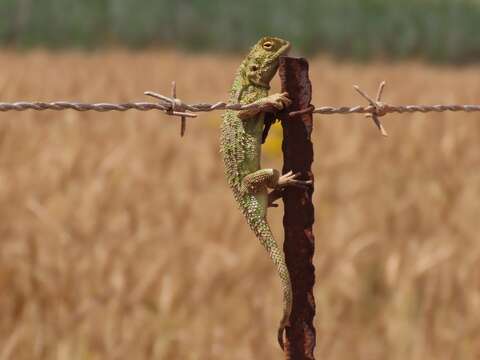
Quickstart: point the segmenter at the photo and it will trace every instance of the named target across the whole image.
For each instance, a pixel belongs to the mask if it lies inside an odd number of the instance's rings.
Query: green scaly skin
[[[282,281],[283,299],[283,315],[278,332],[278,341],[283,350],[283,336],[285,328],[289,325],[289,321],[292,305],[292,289],[288,270],[286,266],[284,255],[274,238],[266,218],[268,205],[267,196],[267,187],[273,188],[278,185],[279,172],[273,169],[260,169],[262,135],[264,124],[264,113],[244,111],[239,112],[227,110],[224,115],[221,130],[221,150],[226,170],[226,177],[236,199],[249,225],[261,243],[265,247],[275,266]],[[288,52],[290,45],[288,41],[272,37],[264,37],[252,49],[238,69],[230,94],[230,102],[235,103],[239,102],[243,104],[269,102],[276,102],[280,109],[283,105],[279,94],[268,97],[269,83],[277,71],[280,57]]]

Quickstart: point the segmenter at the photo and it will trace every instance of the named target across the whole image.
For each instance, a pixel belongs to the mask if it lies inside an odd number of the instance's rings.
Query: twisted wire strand
[[[99,112],[137,110],[142,111],[158,110],[172,116],[178,116],[182,118],[183,128],[186,117],[196,117],[198,112],[207,112],[219,110],[242,110],[253,109],[261,111],[277,111],[274,103],[229,104],[225,102],[188,104],[176,97],[176,83],[172,81],[171,98],[148,90],[144,94],[159,100],[155,103],[147,102],[132,102],[116,104],[112,103],[87,103],[63,101],[49,102],[28,102],[0,103],[0,112],[34,110],[38,111],[49,110],[61,111],[70,109],[77,111],[95,111]],[[378,118],[389,113],[412,113],[419,112],[423,113],[434,112],[480,112],[480,105],[399,105],[395,106],[383,103],[381,99],[386,84],[384,80],[379,85],[376,98],[371,97],[355,85],[354,89],[370,104],[366,106],[341,107],[323,106],[317,108],[312,105],[304,109],[290,113],[290,116],[309,113],[326,115],[341,114],[366,114],[372,118],[383,133],[384,131]]]
[[[65,110],[106,112],[111,111],[124,111],[131,110],[146,111],[155,110],[167,112],[172,110],[171,105],[167,103],[132,102],[116,104],[112,103],[86,103],[62,101],[50,102],[23,102],[5,103],[0,101],[0,112],[33,110],[38,111],[51,110],[60,111]],[[462,105],[454,104],[452,105],[383,105],[382,110],[383,113],[412,113],[419,112],[423,113],[434,112],[480,112],[480,105]],[[212,104],[201,103],[195,104],[184,104],[184,109],[192,113],[203,112],[208,112],[218,110],[224,110],[267,109],[272,106],[251,104],[246,105],[240,104],[227,104],[223,102]],[[316,114],[330,115],[339,114],[375,114],[378,108],[369,105],[367,106],[338,107],[326,106],[316,107],[309,112]]]
[[[158,110],[166,112],[174,111],[172,105],[169,103],[132,102],[115,104],[113,103],[87,103],[63,101],[47,102],[40,102],[36,101],[32,102],[24,101],[10,103],[0,102],[0,112],[33,110],[38,111],[51,110],[60,111],[65,110],[106,112],[109,111],[119,111],[136,110],[143,111]],[[237,110],[256,109],[265,110],[273,108],[271,104],[264,104],[260,105],[254,104],[229,104],[222,102],[212,104],[200,103],[191,105],[182,103],[174,108],[179,109],[186,110],[192,113],[201,112],[206,112],[218,110]]]
[[[60,111],[69,109],[79,111],[97,111],[99,112],[137,110],[142,111],[157,110],[166,111],[168,108],[160,104],[142,102],[136,103],[125,103],[121,104],[103,103],[99,103],[91,104],[75,102],[59,101],[55,102],[24,102],[4,103],[0,103],[0,112],[14,111],[37,110],[35,111],[52,110]]]
[[[419,112],[423,113],[434,112],[480,112],[480,105],[456,105],[401,105],[397,106],[389,105],[383,105],[382,110],[383,114],[392,113],[412,113]],[[333,107],[323,106],[315,109],[311,112],[325,115],[342,114],[376,114],[377,108],[370,105],[368,106],[342,107]]]

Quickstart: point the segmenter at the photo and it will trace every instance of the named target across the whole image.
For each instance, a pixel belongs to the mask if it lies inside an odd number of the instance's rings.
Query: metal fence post
[[[316,332],[312,322],[315,314],[315,304],[313,294],[313,286],[315,281],[314,268],[312,261],[314,250],[314,238],[312,230],[314,219],[314,209],[312,201],[313,187],[308,190],[290,187],[284,191],[283,198],[285,210],[283,221],[285,236],[284,249],[293,287],[293,309],[290,319],[291,325],[286,332],[286,355],[288,360],[309,360],[314,359],[314,350],[316,339]],[[282,147],[284,158],[283,172],[301,172],[303,180],[312,179],[311,165],[313,161],[313,147],[310,138],[313,123],[311,111],[300,112],[310,107],[311,95],[311,85],[308,75],[308,62],[302,58],[282,57],[279,72],[282,85],[282,92],[288,92],[292,105],[288,108],[289,113],[280,115],[284,134]]]

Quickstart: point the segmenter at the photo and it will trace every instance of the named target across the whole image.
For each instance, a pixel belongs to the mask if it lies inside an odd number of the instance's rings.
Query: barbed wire
[[[144,92],[144,94],[158,99],[158,103],[145,102],[109,103],[86,103],[66,101],[42,102],[29,102],[25,101],[9,103],[0,102],[0,112],[33,110],[40,111],[49,110],[60,111],[65,110],[106,112],[111,111],[126,111],[131,110],[146,111],[157,110],[171,116],[181,117],[181,135],[184,135],[186,127],[186,118],[193,118],[198,117],[196,113],[223,110],[232,110],[236,111],[247,110],[255,110],[269,112],[278,111],[273,103],[256,103],[246,104],[219,102],[212,104],[205,103],[187,104],[176,97],[176,83],[172,82],[171,98],[151,91]],[[379,118],[390,113],[412,113],[419,112],[423,113],[436,112],[480,112],[480,105],[392,105],[382,102],[381,98],[386,84],[384,80],[380,85],[375,100],[357,86],[353,88],[370,104],[365,106],[342,106],[338,107],[328,106],[316,107],[312,105],[305,109],[288,113],[291,117],[308,113],[327,115],[341,114],[345,115],[354,114],[366,114],[367,118],[370,116],[384,137],[388,135]]]

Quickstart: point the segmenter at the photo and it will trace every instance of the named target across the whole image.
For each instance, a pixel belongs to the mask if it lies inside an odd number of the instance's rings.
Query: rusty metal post
[[[283,194],[285,212],[283,220],[285,236],[284,249],[293,287],[293,310],[290,318],[291,326],[287,328],[285,349],[288,360],[313,360],[316,337],[316,332],[313,323],[315,312],[315,304],[313,294],[313,289],[315,278],[312,260],[314,252],[314,238],[312,230],[314,219],[314,209],[312,201],[313,187],[307,190],[293,187],[288,187]],[[293,101],[286,114],[280,115],[284,134],[282,148],[284,156],[283,174],[289,171],[302,173],[301,179],[313,181],[313,175],[311,171],[311,165],[313,161],[313,147],[310,138],[312,130],[312,114],[307,112],[297,112],[310,107],[311,95],[311,83],[308,76],[308,62],[302,58],[282,57],[279,70],[283,92],[287,92]]]

